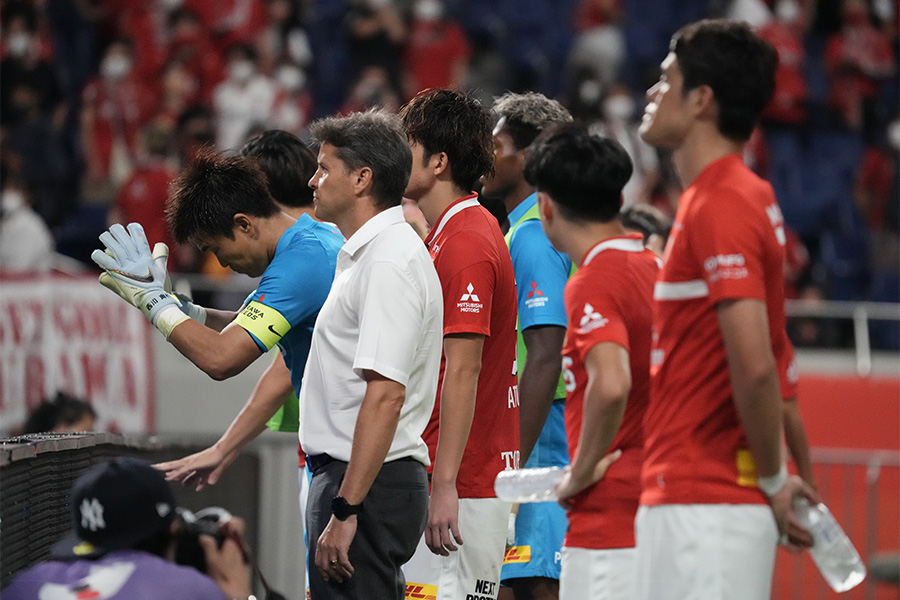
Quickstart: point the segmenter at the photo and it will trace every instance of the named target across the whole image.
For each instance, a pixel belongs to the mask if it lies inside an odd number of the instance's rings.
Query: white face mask
[[[420,0],[415,4],[414,13],[416,18],[423,21],[433,21],[437,20],[443,16],[443,4],[438,0]]]
[[[775,14],[778,20],[785,24],[790,24],[794,22],[799,18],[801,11],[799,4],[794,0],[782,0],[776,5]]]
[[[100,70],[103,77],[109,80],[116,81],[120,80],[128,74],[131,68],[131,61],[128,57],[120,55],[112,55],[104,58],[101,64]]]
[[[603,108],[604,114],[607,119],[614,121],[627,121],[632,117],[635,107],[634,102],[629,96],[623,95],[615,95],[608,98],[604,101]]]
[[[229,75],[232,80],[238,83],[244,83],[251,78],[255,71],[254,65],[249,60],[238,60],[231,64],[228,69]]]
[[[896,150],[900,151],[900,120],[895,120],[888,125],[887,130],[887,139],[890,146]]]
[[[578,97],[581,102],[586,105],[595,105],[599,99],[603,92],[602,85],[599,81],[592,79],[585,79],[580,85],[578,89]]]
[[[4,191],[0,197],[0,206],[4,213],[12,212],[20,208],[25,205],[25,197],[22,191],[17,189],[8,189]]]
[[[306,74],[300,69],[290,65],[283,65],[276,70],[275,74],[275,78],[286,91],[291,92],[295,92],[300,90],[305,86],[306,80]]]
[[[32,36],[26,32],[23,31],[10,34],[7,39],[7,46],[10,54],[18,58],[25,56],[30,49],[32,44]]]

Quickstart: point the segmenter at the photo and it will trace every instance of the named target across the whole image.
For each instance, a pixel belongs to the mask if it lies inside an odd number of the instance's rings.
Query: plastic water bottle
[[[563,476],[563,469],[559,467],[545,467],[541,468],[519,469],[501,471],[496,477],[494,487],[497,497],[502,500],[513,503],[520,503],[557,501],[556,486]]]
[[[851,589],[863,581],[866,575],[866,568],[854,546],[827,507],[822,503],[811,505],[804,497],[794,501],[794,511],[799,522],[813,537],[814,543],[809,552],[823,577],[836,592],[843,592]]]

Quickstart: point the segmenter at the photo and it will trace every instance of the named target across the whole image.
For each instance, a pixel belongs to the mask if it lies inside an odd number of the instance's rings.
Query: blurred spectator
[[[66,147],[65,132],[61,119],[54,119],[53,114],[42,110],[43,103],[39,88],[33,87],[27,80],[16,83],[3,82],[2,87],[10,91],[10,103],[17,116],[15,122],[8,125],[3,138],[7,161],[14,163],[13,170],[23,177],[31,191],[34,210],[51,226],[57,226],[72,212],[74,199],[70,186],[71,166],[72,162]]]
[[[140,133],[140,149],[133,172],[117,192],[114,205],[108,213],[106,224],[139,222],[143,225],[147,238],[151,245],[160,242],[166,243],[170,249],[168,271],[177,271],[184,266],[185,261],[170,232],[165,217],[165,202],[168,196],[170,184],[177,174],[173,164],[174,133],[172,127],[160,119],[143,127]]]
[[[273,73],[277,65],[284,62],[289,62],[305,69],[311,64],[313,56],[308,37],[303,27],[300,2],[289,0],[266,0],[267,23],[258,35],[256,41],[256,48],[258,52],[260,69],[267,74]]]
[[[118,37],[110,43],[104,52],[100,67],[100,75],[89,82],[82,95],[81,130],[85,167],[82,190],[82,198],[91,204],[107,205],[111,202],[116,189],[130,174],[135,156],[138,131],[150,115],[154,98],[140,79],[133,74],[133,46],[130,40]]]
[[[247,44],[236,44],[229,49],[226,58],[226,79],[214,88],[213,103],[216,120],[216,143],[220,150],[235,149],[242,145],[253,127],[269,122],[277,89],[274,80],[259,72],[256,52]]]
[[[157,109],[157,118],[161,118],[169,123],[174,127],[181,113],[198,98],[198,82],[191,73],[185,61],[177,56],[168,60],[161,73],[161,92]]]
[[[92,406],[85,400],[58,390],[56,397],[45,399],[35,408],[30,413],[24,425],[23,434],[52,432],[50,433],[64,433],[92,431],[95,425],[96,413]]]
[[[215,48],[208,33],[195,12],[183,8],[174,11],[169,15],[170,43],[168,59],[182,61],[193,80],[194,93],[190,101],[208,102],[212,99],[213,88],[224,78],[224,69],[220,54]]]
[[[348,36],[348,47],[354,72],[358,74],[370,67],[378,67],[386,73],[389,84],[398,95],[402,92],[401,51],[407,40],[408,32],[408,21],[392,0],[349,0],[349,7],[346,17],[346,25]]]
[[[37,34],[34,13],[23,6],[12,4],[4,13],[2,30],[3,48],[3,57],[0,63],[0,125],[8,125],[15,124],[26,118],[21,107],[16,105],[13,100],[13,92],[20,84],[29,86],[40,99],[39,111],[52,116],[54,122],[59,126],[64,122],[67,108],[60,82],[53,64],[43,56],[41,44]]]
[[[211,33],[213,42],[219,53],[224,53],[236,43],[252,44],[265,25],[266,17],[265,0],[217,0],[213,2],[206,0],[184,0],[184,6],[196,14],[206,30]]]
[[[791,300],[800,297],[800,287],[808,280],[811,263],[809,252],[797,233],[788,226],[784,226],[785,237],[784,256],[785,299]]]
[[[206,145],[215,145],[215,119],[212,110],[201,104],[194,104],[189,106],[179,115],[175,131],[178,161],[180,168],[190,163],[194,158],[198,150]]]
[[[428,88],[463,90],[467,79],[467,69],[471,51],[463,31],[457,22],[446,14],[443,0],[415,0],[409,37],[403,53],[403,60],[407,80],[405,86],[406,97],[412,97],[421,90]]]
[[[390,82],[389,74],[382,67],[370,66],[363,69],[354,85],[350,89],[348,96],[340,111],[341,114],[348,114],[352,112],[363,111],[374,107],[383,108],[390,112],[398,112],[402,101]]]
[[[169,40],[169,4],[161,0],[132,0],[128,2],[117,3],[116,30],[119,35],[126,36],[133,41],[135,50],[134,73],[145,81],[151,82],[156,80],[167,59]]]
[[[296,64],[286,61],[279,65],[274,72],[275,79],[278,84],[278,91],[274,100],[270,122],[271,127],[287,131],[301,138],[306,138],[306,127],[312,118],[313,110],[313,97],[307,87],[307,76],[305,71]]]
[[[864,132],[871,136],[885,123],[878,110],[877,98],[880,82],[894,73],[895,57],[890,39],[872,25],[866,0],[842,0],[843,25],[840,31],[829,38],[825,51],[825,57],[829,80],[828,106],[833,111],[839,124],[853,131]]]
[[[648,204],[636,204],[622,210],[619,216],[623,227],[630,232],[642,233],[644,245],[658,256],[662,257],[671,229],[672,221],[661,211]]]
[[[637,133],[638,124],[634,121],[635,109],[635,101],[629,89],[624,84],[616,83],[610,89],[603,100],[602,107],[603,120],[599,128],[604,135],[613,139],[623,146],[634,164],[634,172],[623,190],[623,207],[627,207],[640,203],[646,203],[650,201],[652,191],[659,178],[659,164],[657,151],[645,143]]]
[[[32,208],[30,195],[23,181],[11,174],[3,176],[3,182],[0,188],[0,271],[17,272],[38,272],[50,270],[53,264],[54,246],[52,237],[46,224]]]
[[[596,74],[601,87],[608,86],[619,79],[619,72],[625,55],[625,40],[620,24],[624,17],[624,13],[621,0],[580,0],[576,14],[574,27],[575,31],[574,43],[568,59],[568,68],[571,74],[585,69]]]

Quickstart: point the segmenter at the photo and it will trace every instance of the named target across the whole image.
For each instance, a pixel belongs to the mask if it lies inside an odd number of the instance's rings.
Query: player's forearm
[[[534,357],[530,352],[527,357],[519,383],[519,391],[520,411],[519,415],[520,427],[520,452],[522,465],[527,461],[539,437],[551,408],[558,383],[561,369],[560,355],[556,355],[556,360],[549,360],[545,357]]]
[[[796,399],[790,399],[783,403],[785,439],[789,450],[801,478],[814,488],[815,484],[807,436],[797,406]]]
[[[216,443],[225,455],[241,450],[248,442],[255,438],[265,429],[266,423],[288,399],[293,391],[289,372],[285,366],[282,358],[278,357],[261,377],[244,406],[221,437]]]
[[[474,417],[480,361],[466,365],[453,365],[449,359],[446,365],[440,402],[439,433],[435,456],[432,478],[433,482],[443,484],[455,484],[470,432]]]
[[[214,309],[204,307],[206,314],[206,320],[205,325],[215,331],[220,332],[235,319],[238,313],[237,312]]]
[[[246,347],[240,348],[224,342],[223,338],[227,331],[220,333],[213,330],[192,320],[188,319],[174,327],[168,341],[183,355],[210,377],[218,381],[227,379],[241,372],[260,355],[261,351],[257,347],[255,354],[246,352]]]
[[[589,351],[585,365],[588,377],[583,404],[583,417],[577,450],[571,466],[573,478],[580,480],[591,479],[597,464],[610,450],[623,419],[631,386],[631,378],[628,352],[618,344],[604,343],[595,346]]]
[[[351,505],[358,504],[363,501],[382,466],[392,443],[397,428],[399,417],[405,398],[405,387],[399,383],[388,379],[380,378],[368,382],[366,393],[359,412],[353,438],[349,463],[339,492]]]
[[[555,397],[561,370],[561,352],[565,334],[565,327],[547,325],[527,327],[522,334],[526,349],[526,361],[523,366],[519,383],[520,419],[520,454],[522,465],[527,461],[541,433]]]
[[[782,427],[782,419],[780,389],[774,361],[767,371],[754,370],[730,364],[734,400],[756,468],[758,476],[772,476],[778,473],[784,461],[781,453]]]

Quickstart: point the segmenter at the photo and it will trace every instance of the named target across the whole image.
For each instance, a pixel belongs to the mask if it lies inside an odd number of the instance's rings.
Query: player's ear
[[[711,86],[703,84],[694,88],[688,93],[691,97],[691,104],[698,115],[703,115],[714,118],[715,120],[718,108],[716,98]]]
[[[432,155],[430,159],[430,163],[433,164],[434,174],[436,177],[449,169],[449,160],[447,154],[444,152],[439,152]]]
[[[244,234],[254,236],[256,231],[255,222],[249,216],[243,213],[236,213],[233,217],[233,226],[235,233],[239,232]]]
[[[540,220],[547,225],[551,224],[555,217],[556,208],[550,196],[545,192],[539,191],[537,199],[538,209]]]

